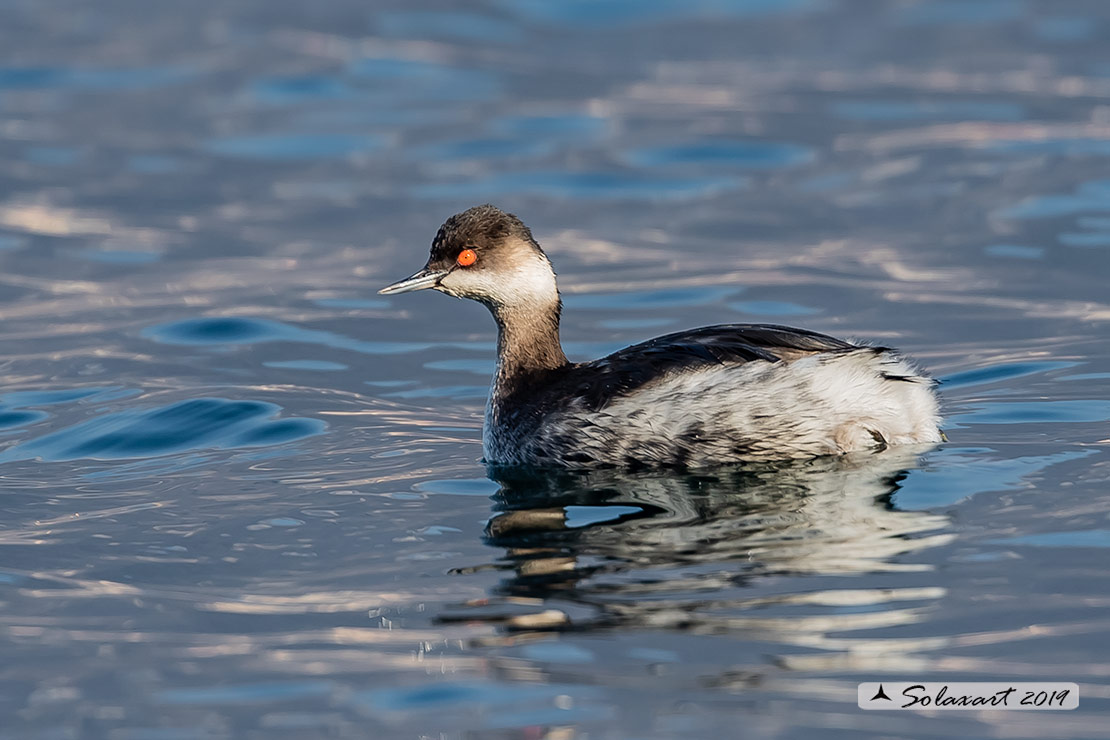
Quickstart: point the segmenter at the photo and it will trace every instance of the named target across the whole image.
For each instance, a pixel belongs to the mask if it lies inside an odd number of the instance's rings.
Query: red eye
[[[467,248],[460,252],[457,258],[457,264],[463,267],[467,267],[472,265],[476,262],[478,257],[476,252],[472,249]]]

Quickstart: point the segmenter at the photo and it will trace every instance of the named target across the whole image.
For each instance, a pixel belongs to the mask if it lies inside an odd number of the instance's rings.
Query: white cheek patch
[[[549,263],[538,255],[530,255],[498,270],[459,267],[440,281],[440,290],[452,296],[490,302],[508,307],[519,307],[550,304],[557,296],[555,276]]]

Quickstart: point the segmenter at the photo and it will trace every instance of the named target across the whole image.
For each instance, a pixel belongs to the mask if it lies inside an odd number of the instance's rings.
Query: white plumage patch
[[[558,296],[555,273],[546,258],[535,250],[522,248],[505,254],[496,270],[477,268],[458,268],[440,282],[440,289],[453,296],[493,302],[499,305],[525,310],[531,305],[549,305],[557,301]]]
[[[919,376],[906,360],[891,352],[862,348],[851,352],[818,354],[788,362],[755,361],[674,372],[613,400],[601,410],[590,410],[570,400],[567,410],[554,412],[536,432],[534,439],[514,441],[514,449],[486,449],[488,460],[511,458],[524,463],[538,451],[548,458],[559,459],[558,447],[573,438],[575,445],[562,451],[603,463],[678,464],[700,466],[737,461],[800,458],[857,451],[890,445],[940,443],[938,403],[930,380]]]

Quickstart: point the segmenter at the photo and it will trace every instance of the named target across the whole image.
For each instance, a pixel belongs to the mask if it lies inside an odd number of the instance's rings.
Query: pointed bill
[[[378,291],[381,295],[390,295],[432,288],[436,287],[441,279],[447,275],[447,271],[440,271],[424,268],[414,274],[400,281],[394,283]]]

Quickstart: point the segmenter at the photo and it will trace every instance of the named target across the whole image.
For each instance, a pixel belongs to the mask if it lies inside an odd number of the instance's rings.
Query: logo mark
[[[882,684],[880,684],[878,690],[875,695],[871,699],[871,701],[882,699],[888,701],[893,701],[885,692]]]

